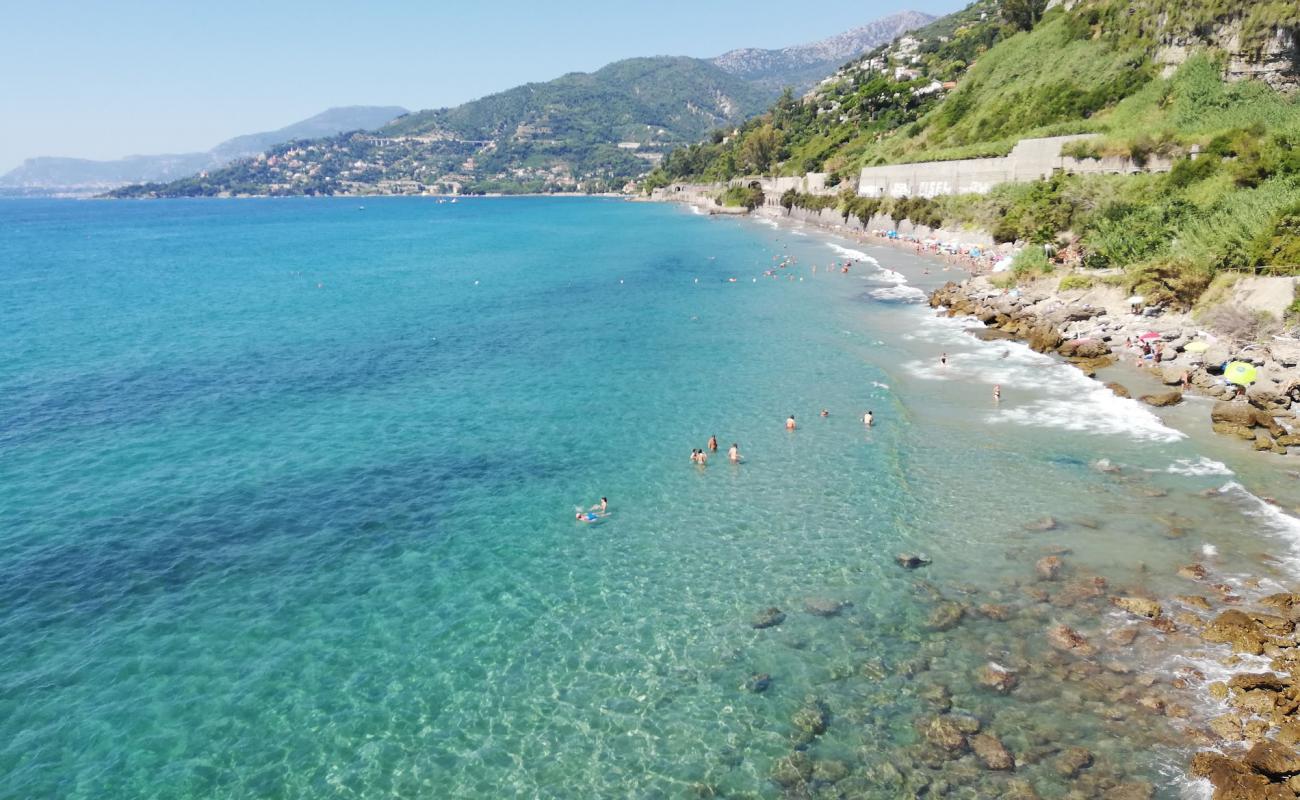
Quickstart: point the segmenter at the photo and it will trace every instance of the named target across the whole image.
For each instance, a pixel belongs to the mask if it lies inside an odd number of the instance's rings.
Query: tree
[[[1004,20],[1018,30],[1023,30],[1027,31],[1033,28],[1042,17],[1047,5],[1047,0],[1002,0],[1001,7],[1001,13]]]
[[[746,134],[739,148],[739,166],[744,170],[759,173],[765,172],[771,165],[781,145],[783,138],[782,133],[769,123],[765,123]]]

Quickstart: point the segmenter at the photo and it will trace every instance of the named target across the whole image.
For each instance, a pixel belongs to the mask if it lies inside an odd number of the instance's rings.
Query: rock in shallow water
[[[1134,615],[1148,619],[1154,619],[1161,616],[1163,609],[1158,602],[1146,598],[1136,597],[1113,597],[1111,600],[1112,604]]]
[[[1054,763],[1055,770],[1064,777],[1071,778],[1077,776],[1080,772],[1093,764],[1093,754],[1085,748],[1074,746],[1065,749]]]
[[[896,562],[901,566],[907,569],[916,569],[931,564],[932,560],[927,556],[923,554],[909,553],[900,553],[895,556]]]
[[[786,616],[779,608],[771,607],[762,611],[755,615],[751,622],[752,627],[759,629],[769,628],[780,624],[785,620]]]
[[[1014,758],[997,737],[988,733],[981,733],[971,736],[968,741],[971,748],[977,757],[987,769],[996,771],[1011,770],[1015,768]]]
[[[748,691],[756,693],[761,693],[767,690],[771,684],[771,676],[766,673],[756,673],[751,675],[744,684],[744,688]]]
[[[1017,686],[1019,680],[1016,672],[993,662],[989,662],[980,669],[977,678],[980,685],[1005,695]]]
[[[1059,526],[1057,522],[1052,516],[1047,516],[1037,520],[1027,523],[1023,526],[1025,530],[1036,532],[1044,532],[1054,530]]]
[[[847,602],[828,598],[810,598],[805,600],[804,607],[807,612],[814,615],[824,617],[832,617],[837,616],[852,604]]]
[[[964,608],[956,602],[942,602],[932,611],[927,620],[927,627],[933,631],[946,631],[956,626],[962,619],[964,615]]]
[[[1035,565],[1035,569],[1039,576],[1046,580],[1054,580],[1064,568],[1064,562],[1059,556],[1049,555],[1038,560]]]

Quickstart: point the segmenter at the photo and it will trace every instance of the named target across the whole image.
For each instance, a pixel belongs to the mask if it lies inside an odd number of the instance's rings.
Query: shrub
[[[1087,290],[1093,288],[1095,281],[1091,276],[1072,274],[1063,277],[1058,284],[1058,291],[1083,290]]]
[[[1024,248],[1015,256],[1011,266],[1011,271],[1019,278],[1037,274],[1050,274],[1054,269],[1054,265],[1047,257],[1043,247],[1039,246],[1029,246]]]

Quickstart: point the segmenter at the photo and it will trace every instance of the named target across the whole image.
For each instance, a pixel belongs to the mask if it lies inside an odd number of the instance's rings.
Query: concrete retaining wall
[[[925,197],[969,193],[986,193],[999,183],[1031,181],[1049,177],[1057,171],[1073,174],[1125,174],[1168,171],[1172,165],[1169,160],[1152,157],[1141,167],[1128,158],[1079,159],[1060,155],[1062,146],[1070,141],[1092,138],[1091,134],[1021,140],[1005,157],[914,163],[863,168],[859,176],[858,195],[866,197]]]

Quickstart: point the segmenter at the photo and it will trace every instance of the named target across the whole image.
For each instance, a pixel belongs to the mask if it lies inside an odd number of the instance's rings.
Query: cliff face
[[[1246,37],[1243,18],[1238,16],[1219,22],[1207,30],[1169,35],[1162,39],[1160,48],[1155,55],[1155,62],[1162,65],[1162,76],[1167,77],[1194,52],[1207,46],[1222,52],[1225,57],[1224,76],[1228,81],[1259,80],[1275,90],[1291,92],[1300,88],[1300,19],[1293,25],[1279,25],[1271,28],[1266,36]]]

